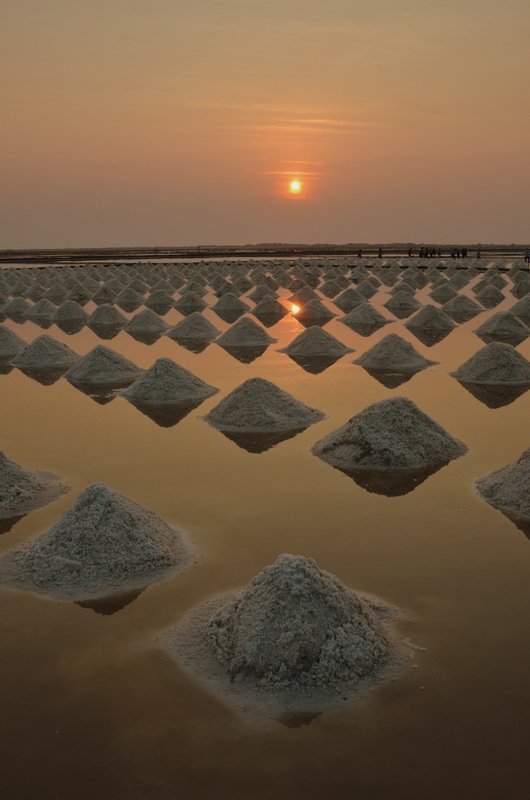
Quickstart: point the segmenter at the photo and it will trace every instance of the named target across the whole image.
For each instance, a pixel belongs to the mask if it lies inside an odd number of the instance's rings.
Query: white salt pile
[[[161,314],[165,314],[172,308],[174,303],[173,298],[168,292],[163,289],[160,289],[153,292],[145,301],[145,306]]]
[[[332,312],[316,298],[314,298],[302,306],[296,317],[301,323],[307,327],[317,325],[324,325],[336,315]]]
[[[369,303],[364,303],[351,310],[348,314],[338,320],[340,322],[361,335],[369,335],[390,322],[390,321],[382,315]]]
[[[29,320],[33,320],[37,322],[42,321],[51,321],[54,317],[57,310],[57,307],[47,299],[43,298],[27,310],[26,317]]]
[[[209,688],[247,710],[277,714],[290,710],[320,710],[360,695],[386,676],[403,660],[403,649],[389,626],[389,619],[397,611],[379,601],[371,600],[348,589],[333,575],[319,568],[313,560],[301,556],[282,554],[273,565],[265,567],[244,589],[214,599],[195,610],[181,623],[164,635],[164,645],[183,667],[189,668]]]
[[[170,527],[157,515],[103,484],[92,484],[81,493],[74,504],[48,532],[19,548],[7,552],[0,559],[0,582],[11,587],[47,594],[58,599],[85,599],[105,596],[136,587],[143,587],[181,569],[190,563],[191,551],[183,533]]]
[[[530,362],[510,344],[499,342],[491,342],[481,349],[451,374],[461,382],[465,384],[484,384],[499,385],[503,384],[520,385],[530,385]]]
[[[285,307],[273,297],[267,295],[260,300],[256,305],[252,313],[263,324],[268,327],[277,322],[281,319],[288,313]]]
[[[227,292],[213,305],[212,310],[222,319],[226,319],[226,321],[234,321],[246,312],[250,310],[250,307],[239,298],[231,292]]]
[[[80,304],[72,300],[67,300],[57,308],[54,318],[56,322],[86,322],[87,318],[87,314],[86,313]]]
[[[355,288],[351,287],[345,290],[337,297],[333,301],[336,306],[345,314],[346,314],[354,308],[365,303],[365,299]]]
[[[81,386],[89,386],[105,388],[116,388],[129,385],[144,372],[130,361],[112,350],[102,345],[98,345],[84,356],[72,367],[68,371],[65,376],[70,383]]]
[[[488,503],[501,511],[509,518],[530,535],[530,449],[526,449],[517,461],[476,480],[476,486],[479,493]]]
[[[133,403],[161,405],[169,404],[174,405],[197,405],[220,390],[207,384],[188,370],[184,368],[167,358],[160,358],[145,372],[128,387],[120,393]]]
[[[420,303],[413,297],[404,291],[400,291],[391,297],[384,305],[395,316],[400,319],[403,319],[409,316],[421,307]]]
[[[244,382],[228,395],[203,418],[219,430],[230,432],[244,432],[269,433],[291,431],[300,431],[320,420],[325,416],[322,412],[308,406],[282,390],[271,382],[261,378],[253,378]]]
[[[125,327],[126,331],[132,334],[162,334],[167,330],[168,326],[157,313],[150,309],[145,309],[137,314],[129,321]]]
[[[417,351],[412,344],[396,334],[389,334],[353,362],[370,371],[385,371],[406,374],[413,374],[436,362],[426,358]]]
[[[258,348],[266,346],[276,340],[267,333],[263,328],[248,317],[243,317],[226,331],[216,340],[216,344],[220,345],[227,348]]]
[[[190,291],[182,295],[181,298],[174,303],[174,308],[184,315],[187,315],[197,311],[202,311],[207,307],[201,295],[195,293]]]
[[[17,355],[21,351],[28,346],[27,342],[12,331],[4,326],[0,324],[0,360],[5,361],[10,359]]]
[[[123,327],[127,323],[127,319],[112,305],[108,304],[101,304],[88,318],[87,324],[94,327],[99,326]]]
[[[286,347],[279,350],[279,352],[284,352],[291,356],[304,357],[310,357],[339,358],[348,352],[352,352],[352,348],[346,346],[330,333],[317,326],[313,326],[306,329],[301,333]]]
[[[530,294],[527,294],[514,305],[510,310],[524,323],[530,327]]]
[[[167,335],[171,338],[177,341],[210,341],[216,338],[220,332],[216,327],[199,312],[194,312],[182,320],[167,331]]]
[[[530,330],[516,315],[511,312],[498,312],[488,319],[474,331],[481,338],[486,342],[495,341],[506,342],[516,346],[525,340],[530,334]]]
[[[0,519],[4,519],[24,515],[53,501],[70,490],[69,484],[53,473],[25,468],[8,458],[4,453],[0,450]]]
[[[427,331],[437,333],[448,333],[456,328],[456,326],[453,320],[441,309],[431,305],[426,305],[413,316],[405,323],[405,327],[412,332],[421,331]]]
[[[454,298],[442,306],[442,310],[452,319],[458,323],[463,323],[469,321],[479,314],[484,311],[484,308],[470,298],[463,295],[458,295]]]
[[[441,426],[423,412],[409,398],[397,397],[374,403],[349,420],[345,425],[327,435],[313,446],[312,453],[333,466],[353,476],[363,471],[374,472],[424,472],[422,479],[467,451],[466,445],[448,434]],[[404,484],[405,491],[410,491],[419,481],[413,481],[410,486]],[[370,490],[387,493],[379,488]],[[391,486],[388,493],[395,493]]]
[[[498,305],[504,300],[504,296],[501,291],[492,285],[491,285],[485,287],[476,294],[477,300],[486,308],[492,308]]]
[[[31,371],[63,371],[68,369],[79,360],[79,356],[67,346],[47,335],[42,335],[37,338],[13,359],[12,363],[20,369]]]

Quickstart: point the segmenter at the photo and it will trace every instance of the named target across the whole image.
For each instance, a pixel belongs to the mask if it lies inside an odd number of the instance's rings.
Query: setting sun
[[[293,194],[297,194],[301,192],[302,190],[302,183],[298,180],[295,179],[290,182],[289,187],[289,192]]]
[[[295,314],[299,312],[300,311],[300,307],[298,305],[294,304],[293,304],[291,309],[293,314]]]

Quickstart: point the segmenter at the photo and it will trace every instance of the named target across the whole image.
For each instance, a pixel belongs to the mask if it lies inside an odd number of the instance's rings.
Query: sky
[[[277,242],[525,242],[530,239],[530,4],[525,0],[177,0],[0,0],[3,34],[0,55],[0,248],[143,246]],[[302,184],[298,194],[288,191],[292,179]]]

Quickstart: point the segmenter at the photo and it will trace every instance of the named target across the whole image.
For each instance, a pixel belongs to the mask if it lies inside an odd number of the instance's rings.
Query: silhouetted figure
[[[527,247],[525,250],[524,255],[524,259],[525,263],[529,263],[530,265],[530,248]]]
[[[363,252],[361,248],[359,248],[357,252],[357,255],[359,259],[361,259],[363,254]]]
[[[408,257],[411,258],[412,256],[412,249],[410,246],[408,249]]]
[[[481,259],[481,250],[479,247],[477,250],[477,259]]]
[[[381,259],[383,255],[383,251],[381,247],[379,247],[378,252],[378,258],[380,258]]]

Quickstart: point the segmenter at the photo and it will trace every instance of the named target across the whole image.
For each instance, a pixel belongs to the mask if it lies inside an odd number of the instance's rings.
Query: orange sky
[[[3,32],[0,78],[3,111],[0,129],[0,247],[147,245],[281,241],[444,241],[523,242],[530,238],[530,4],[525,0],[218,0],[6,0],[2,5]],[[286,191],[291,178],[300,179],[303,189],[296,197]]]

